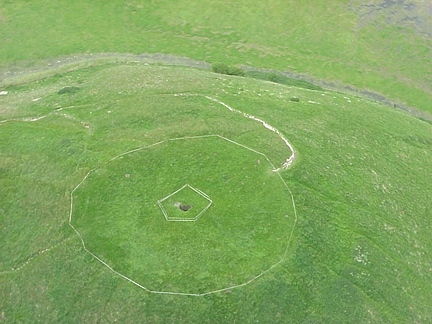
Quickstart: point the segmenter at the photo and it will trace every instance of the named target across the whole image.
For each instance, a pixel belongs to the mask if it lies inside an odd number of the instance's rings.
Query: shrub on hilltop
[[[212,71],[216,73],[229,75],[244,76],[245,74],[243,70],[239,67],[235,66],[230,66],[224,63],[223,63],[217,62],[219,63],[214,63],[212,66]]]

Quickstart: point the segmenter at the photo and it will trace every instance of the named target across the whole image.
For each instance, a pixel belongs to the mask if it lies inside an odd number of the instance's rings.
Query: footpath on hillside
[[[82,54],[72,55],[54,59],[46,59],[35,63],[30,67],[20,64],[4,67],[0,67],[0,90],[5,87],[12,85],[21,84],[45,78],[60,73],[66,73],[74,70],[111,63],[125,64],[130,63],[155,64],[190,67],[204,69],[210,69],[212,65],[206,62],[178,56],[157,53],[155,54],[131,54],[109,53],[100,53],[96,54]],[[288,71],[280,71],[269,69],[251,67],[242,65],[241,67],[246,71],[253,71],[265,73],[276,73],[290,78],[309,82],[328,90],[344,93],[355,96],[378,102],[382,104],[405,112],[418,118],[432,122],[432,115],[391,99],[383,95],[373,91],[358,88],[348,85],[343,85],[332,82],[316,79],[307,75],[295,73]],[[2,95],[6,92],[1,91]]]

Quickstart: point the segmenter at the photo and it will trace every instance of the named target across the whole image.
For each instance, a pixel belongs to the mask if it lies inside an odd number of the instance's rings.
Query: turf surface
[[[431,252],[431,123],[356,96],[369,91],[392,106],[405,104],[423,112],[430,119],[432,95],[431,9],[428,1],[327,1],[323,3],[287,1],[115,1],[5,1],[0,2],[0,248],[0,321],[7,323],[179,322],[192,323],[259,322],[274,323],[431,323]],[[196,222],[167,221],[156,202],[187,183],[209,195],[214,202]],[[170,138],[219,134],[265,154],[276,168],[292,154],[279,136],[258,122],[228,110],[224,104],[257,117],[280,130],[297,151],[295,163],[287,170],[281,171],[282,183],[263,158],[235,146],[199,141],[169,142],[153,147],[148,146]],[[150,293],[114,273],[84,249],[81,239],[69,225],[71,195],[75,199],[72,223],[80,231],[87,248],[113,267],[153,290],[201,293],[246,282],[280,260],[274,268],[246,285],[203,296],[175,296]],[[205,205],[202,199],[187,190],[164,202],[169,214],[179,218]],[[211,63],[251,66],[246,76],[269,81],[223,76],[195,69],[157,66],[154,61],[209,69]],[[295,199],[298,219],[294,227],[293,209],[284,183],[288,185]],[[350,94],[327,91],[304,80],[326,84]],[[193,206],[187,213],[176,208],[177,199]],[[113,160],[117,155],[139,148],[147,148]],[[88,179],[73,191],[88,173]]]
[[[153,291],[193,294],[206,293],[243,284],[253,279],[283,259],[296,221],[290,193],[286,185],[263,156],[219,137],[206,137],[171,141],[124,155],[93,171],[74,193],[72,223],[85,242],[86,248],[120,273]],[[190,183],[204,191],[213,201],[213,205],[195,222],[167,222],[157,203],[157,199],[175,192],[184,183]],[[170,219],[184,219],[186,213],[174,205],[178,201],[191,206],[192,219],[205,209],[210,202],[188,186],[162,203]]]
[[[225,76],[198,70],[157,66],[114,64],[85,69],[9,88],[8,94],[1,97],[1,157],[2,259],[1,270],[2,310],[1,317],[6,322],[220,322],[430,322],[430,216],[431,133],[430,124],[376,103],[338,93],[300,89],[252,79]],[[187,147],[173,145],[172,150],[181,151],[161,159],[162,145],[106,163],[119,154],[166,139],[217,133],[264,153],[275,166],[281,165],[291,153],[278,135],[259,124],[204,96],[214,98],[234,108],[258,117],[280,130],[295,148],[298,158],[289,169],[280,173],[295,197],[298,220],[284,261],[248,285],[203,297],[171,296],[148,293],[115,274],[84,250],[78,235],[68,226],[71,192],[90,170],[96,169],[77,191],[76,225],[89,240],[89,246],[119,267],[158,289],[172,289],[200,292],[238,283],[261,270],[260,261],[268,257],[272,263],[284,248],[277,238],[288,234],[280,224],[286,219],[276,218],[275,236],[268,235],[268,221],[244,234],[234,224],[242,225],[248,218],[230,219],[233,236],[218,243],[216,227],[226,223],[214,222],[217,210],[227,214],[227,207],[217,205],[221,191],[207,185],[207,177],[230,182],[205,167],[206,177],[197,177],[192,185],[209,195],[214,203],[196,223],[167,222],[155,202],[182,186],[187,179],[171,184],[178,176],[152,178],[142,168],[161,166],[163,174],[173,172],[168,163],[200,163],[181,153]],[[220,255],[233,252],[229,243],[236,236],[251,247],[259,241],[269,244],[240,252],[236,256],[255,259],[253,266],[221,270],[222,278],[188,259],[203,258],[211,268],[217,267],[216,259],[202,250],[181,247],[182,263],[175,263],[176,253],[158,257],[159,248],[145,254],[149,262],[141,262],[142,252],[127,241],[128,228],[134,230],[133,242],[149,244],[140,231],[156,237],[150,244],[160,245],[162,230],[181,226],[180,236],[169,236],[168,240],[182,240],[197,245],[190,235],[201,236],[207,229],[210,241],[220,247]],[[241,204],[247,199],[259,214],[282,215],[278,207],[286,195],[276,186],[255,196],[256,185],[241,187],[239,181],[274,181],[274,174],[262,158],[248,159],[248,151],[240,153],[250,177],[240,180],[237,171],[233,176],[239,190],[245,190]],[[86,208],[117,222],[113,211],[132,216],[124,221],[125,228],[111,227],[119,242],[108,240],[109,232],[99,232],[98,217],[85,218]],[[181,275],[174,278],[167,268],[157,268],[160,260],[178,270],[182,265],[197,270],[194,276]],[[147,227],[132,215],[147,215],[138,209],[142,206],[155,209],[154,227]],[[144,192],[127,186],[127,181],[149,186],[145,179],[167,185],[159,194],[155,185]],[[211,162],[236,167],[237,147],[231,146],[229,157]],[[226,154],[215,146],[196,142],[203,152]],[[138,203],[146,192],[155,197],[149,203]],[[64,87],[79,87],[80,91],[58,94]],[[125,206],[122,194],[138,198]],[[258,209],[264,200],[272,202],[264,209]],[[159,164],[139,163],[154,158]],[[109,188],[124,188],[118,194]]]
[[[356,1],[337,0],[318,3],[310,1],[305,2],[268,0],[264,1],[215,1],[210,5],[204,1],[112,1],[108,2],[79,0],[72,2],[20,1],[3,1],[0,7],[0,32],[4,46],[0,46],[0,64],[8,71],[40,64],[39,59],[50,59],[50,64],[55,64],[57,58],[73,54],[97,54],[105,52],[124,53],[163,53],[187,57],[212,63],[221,62],[267,68],[304,74],[342,86],[347,84],[363,90],[374,90],[398,102],[402,102],[431,114],[432,33],[430,7],[427,1],[412,1],[406,6],[396,1],[373,1],[369,5]]]

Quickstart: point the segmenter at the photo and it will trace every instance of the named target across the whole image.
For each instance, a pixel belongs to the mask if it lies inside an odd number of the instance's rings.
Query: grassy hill
[[[406,104],[430,116],[432,95],[431,8],[425,0],[405,4],[393,1],[302,3],[271,0],[262,2],[228,1],[205,2],[187,1],[75,1],[71,2],[3,1],[0,5],[0,216],[2,226],[0,261],[0,319],[6,323],[141,323],[235,323],[431,323],[431,222],[432,124],[398,110],[354,95],[369,90],[386,96],[390,103]],[[247,78],[210,73],[209,62],[252,66]],[[195,214],[211,200],[212,204],[195,222],[171,221],[165,218],[158,201],[173,220]],[[334,89],[354,88],[350,94],[321,89],[302,80],[333,84]],[[184,191],[169,196],[186,183],[199,191]],[[270,82],[261,68],[279,71]],[[192,209],[184,214],[175,204],[191,203]],[[295,152],[295,162],[286,169],[281,165],[292,156]],[[161,62],[198,67],[165,66]],[[286,79],[287,74],[301,80]]]
[[[0,49],[0,66],[16,65],[21,68],[25,64],[32,65],[40,59],[50,59],[72,54],[109,52],[124,53],[162,53],[188,57],[209,62],[221,62],[293,72],[340,85],[348,85],[364,90],[373,90],[394,100],[431,113],[432,85],[432,18],[430,6],[427,1],[412,1],[405,7],[402,2],[370,1],[368,5],[355,1],[300,2],[296,1],[214,1],[210,4],[205,1],[109,1],[79,1],[70,2],[22,1],[3,1],[0,7],[0,30],[2,45]]]
[[[5,322],[137,322],[252,322],[426,322],[430,320],[430,219],[430,150],[432,139],[429,124],[379,104],[333,92],[301,89],[253,79],[225,76],[195,69],[156,66],[114,64],[80,70],[46,79],[8,88],[9,93],[2,97],[2,141],[2,281],[2,317]],[[95,175],[102,182],[88,182],[89,199],[98,198],[86,208],[94,208],[99,200],[102,215],[112,220],[130,213],[133,199],[117,199],[108,182],[133,179],[140,168],[155,152],[124,161],[117,166],[106,164],[113,156],[166,139],[217,133],[266,154],[276,166],[292,153],[278,136],[255,121],[229,110],[206,96],[262,119],[282,132],[294,147],[299,156],[292,167],[280,173],[294,195],[298,218],[284,261],[246,286],[200,297],[174,296],[148,293],[115,274],[84,250],[80,239],[68,225],[71,191],[92,168],[120,173],[120,178]],[[254,221],[247,235],[254,231],[258,236],[254,238],[235,232],[235,222],[227,228],[234,232],[218,250],[229,257],[236,240],[250,244],[246,258],[270,254],[282,247],[276,239],[257,249],[252,246],[265,239],[289,236],[290,226],[271,229]],[[149,250],[141,256],[122,243],[114,243],[102,226],[91,225],[96,231],[93,236],[106,258],[125,271],[131,268],[114,260],[136,260],[140,265],[158,264],[165,259],[158,249]],[[232,274],[231,284],[241,283],[242,269],[213,273],[199,266],[191,277],[183,277],[159,270],[146,279],[152,288],[173,284],[185,289],[198,278],[201,285],[219,288],[218,281]],[[284,202],[274,198],[281,188],[272,187],[260,194],[254,194],[257,185],[251,185],[237,202],[266,206],[263,211],[281,208]],[[164,167],[161,172],[153,170],[154,179],[148,177],[151,186],[163,186],[179,177]],[[199,252],[206,257],[215,257],[213,245],[195,244],[179,251],[186,258]],[[151,230],[143,222],[134,236]],[[120,182],[114,182],[120,196],[125,192]],[[209,222],[213,216],[209,214],[202,217],[203,222]],[[146,210],[135,210],[134,214],[147,215]],[[213,187],[212,196],[224,189]],[[59,91],[73,86],[76,92]],[[39,117],[43,118],[33,122],[25,117]],[[157,237],[147,236],[156,244]],[[225,158],[224,163],[237,163]],[[177,152],[176,161],[183,155]],[[300,102],[290,101],[295,96]]]

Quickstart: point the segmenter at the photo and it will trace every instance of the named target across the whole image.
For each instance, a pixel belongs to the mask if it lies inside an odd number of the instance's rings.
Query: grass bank
[[[210,62],[225,62],[303,74],[342,86],[347,85],[363,90],[371,90],[431,114],[431,88],[432,44],[429,36],[403,23],[404,19],[394,20],[385,19],[378,15],[371,22],[364,19],[364,8],[348,1],[333,1],[320,4],[270,1],[247,3],[243,2],[221,1],[211,5],[189,1],[178,3],[170,1],[125,3],[117,1],[106,3],[79,1],[72,3],[49,3],[40,1],[24,2],[3,2],[0,8],[2,43],[0,50],[0,65],[9,70],[17,66],[32,66],[41,59],[84,53],[95,54],[104,52],[133,53],[157,53],[170,54]],[[417,3],[411,15],[427,22],[430,18]],[[400,13],[403,7],[392,6],[392,10]]]
[[[294,322],[316,321],[333,322],[427,322],[431,320],[429,309],[431,275],[430,270],[430,187],[429,182],[432,137],[429,124],[380,104],[334,92],[309,90],[246,78],[231,77],[200,70],[177,67],[108,64],[79,70],[12,87],[1,98],[1,153],[2,259],[0,280],[2,296],[2,319],[6,322],[111,322],[249,322],[253,321]],[[146,194],[127,187],[126,181],[140,181],[136,176],[156,152],[109,166],[105,163],[119,154],[169,138],[217,133],[262,152],[277,166],[291,154],[279,136],[255,121],[232,111],[205,96],[219,100],[229,106],[262,119],[280,131],[290,142],[298,154],[296,162],[280,174],[293,193],[299,218],[284,262],[246,286],[203,297],[170,296],[148,293],[115,274],[84,250],[80,239],[68,224],[71,192],[90,170],[106,165],[113,173],[105,177],[102,171],[93,175],[108,186],[98,189],[96,184],[88,183],[91,194],[79,192],[81,219],[85,219],[86,208],[122,214],[129,213],[110,187],[124,188],[130,202],[127,206],[147,215],[134,200]],[[280,248],[278,237],[285,233],[282,225],[271,231],[267,225],[258,223],[248,233],[239,233],[234,217],[221,252],[232,251],[235,236],[248,246],[244,260],[272,254]],[[154,268],[151,280],[158,287],[187,285],[198,278],[201,285],[211,285],[217,278],[194,263],[195,271],[189,282],[187,272],[176,275]],[[95,236],[107,257],[114,260],[141,254],[125,240],[118,243]],[[244,169],[247,173],[243,179],[232,178],[239,185],[255,179],[266,184],[274,173],[255,161]],[[282,196],[280,204],[248,191],[240,202],[250,201],[257,216],[286,202]],[[143,264],[129,261],[121,266],[134,272],[165,259],[157,253],[163,250],[147,246]],[[169,183],[177,175],[152,177],[150,171],[142,184],[155,183],[151,190]],[[161,160],[161,167],[169,173],[169,164],[191,162],[192,156],[176,152],[174,160]],[[223,273],[222,281],[237,283],[236,276],[248,275],[246,266],[237,271]],[[157,236],[152,242],[159,244],[173,240],[187,240],[188,229],[166,241]],[[223,222],[214,215],[207,218],[200,219],[219,229]],[[194,250],[175,244],[185,258],[196,255]],[[213,262],[217,253],[208,247],[206,257]],[[265,237],[273,239],[271,245],[256,247]],[[197,146],[194,155],[205,152],[211,145]],[[58,94],[64,87],[76,87],[77,91]],[[209,182],[197,178],[200,188]],[[229,215],[226,206],[219,209],[223,215]],[[104,236],[117,235],[115,227]],[[205,179],[218,176],[207,171]],[[143,233],[152,229],[143,223]],[[217,186],[210,186],[208,190],[220,191]],[[233,200],[233,210],[239,208]]]

